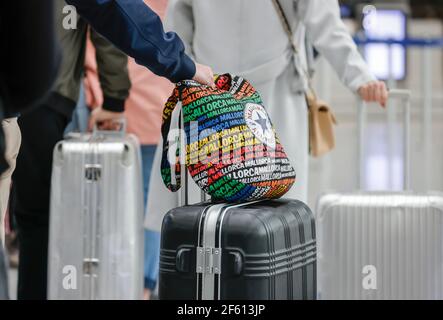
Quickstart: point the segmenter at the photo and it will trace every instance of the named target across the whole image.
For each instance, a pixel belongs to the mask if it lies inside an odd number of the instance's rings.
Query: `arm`
[[[193,47],[194,27],[194,23],[192,7],[192,0],[170,0],[169,2],[165,24],[168,29],[175,30],[179,30],[180,36],[183,39],[186,53],[194,59]],[[209,67],[196,63],[197,71],[194,80],[195,80],[201,83],[215,87],[213,80],[214,76],[212,71]]]
[[[340,17],[338,1],[334,0],[300,0],[298,10],[299,17],[307,29],[307,35],[309,40],[313,45],[329,62],[337,73],[342,82],[355,92],[363,85],[369,82],[376,80],[369,70],[365,62],[358,51],[356,46],[346,27]]]
[[[353,40],[340,17],[339,5],[337,0],[298,0],[298,10],[299,18],[305,25],[308,31],[307,34],[309,40],[319,52],[323,54],[331,64],[339,76],[342,82],[348,86],[353,91],[358,93],[362,99],[368,102],[379,102],[384,108],[388,98],[388,94],[385,83],[377,80],[371,73],[366,63],[359,53]]]
[[[84,71],[85,75],[84,80],[84,89],[86,101],[87,106],[92,109],[103,105],[103,94],[97,72],[97,65],[95,53],[95,49],[92,43],[88,39],[87,43],[85,55],[85,62]]]
[[[163,76],[174,82],[193,78],[196,73],[196,67],[192,60],[185,54],[183,44],[178,36],[174,33],[165,33],[160,18],[141,0],[65,0],[70,4],[75,6],[77,10],[90,24],[94,29],[108,39],[121,50],[134,58],[140,64],[145,66],[159,76]]]
[[[97,69],[101,87],[103,94],[103,109],[115,112],[123,112],[125,101],[129,95],[129,92],[131,85],[127,68],[128,60],[126,55],[116,48],[104,38],[98,34],[93,30],[91,30],[91,40],[94,45],[96,52]]]
[[[165,28],[168,30],[178,30],[180,37],[184,43],[186,53],[192,57],[194,56],[192,49],[193,45],[194,29],[194,21],[192,7],[192,0],[170,0],[168,6],[167,14],[165,21]]]

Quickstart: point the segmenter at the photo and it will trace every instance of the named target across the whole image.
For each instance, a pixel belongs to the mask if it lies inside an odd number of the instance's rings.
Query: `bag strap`
[[[272,0],[273,3],[283,28],[287,36],[293,52],[295,56],[299,56],[299,51],[294,39],[294,34],[288,19],[285,13],[281,4],[280,0]],[[312,81],[312,77],[310,73],[301,66],[299,66],[308,83],[310,93],[309,94],[316,98],[315,90],[313,88]]]
[[[186,134],[183,133],[185,129],[182,119],[182,109],[180,112],[178,122],[179,135],[175,137],[175,143],[177,146],[175,154],[175,159],[173,164],[168,160],[171,160],[170,149],[169,134],[172,124],[172,115],[177,105],[180,101],[181,92],[185,87],[194,86],[199,86],[202,85],[193,80],[184,80],[176,84],[176,85],[172,93],[165,104],[163,111],[162,120],[161,133],[163,141],[162,157],[161,162],[161,173],[162,179],[165,185],[170,191],[175,192],[181,188],[182,180],[182,167],[186,168],[187,155],[181,155],[181,147],[186,138]],[[231,89],[233,79],[228,73],[223,75],[215,75],[215,82],[218,89],[221,90],[227,91]],[[185,163],[181,163],[181,158],[185,159]],[[172,175],[175,179],[175,185],[172,180]],[[186,173],[184,177],[186,180]]]
[[[162,157],[161,162],[161,173],[162,179],[165,185],[170,191],[175,192],[179,190],[181,186],[181,166],[180,159],[181,143],[180,139],[176,139],[177,147],[175,156],[174,169],[174,173],[170,172],[172,171],[172,166],[169,160],[169,150],[170,146],[168,137],[172,123],[172,114],[180,99],[178,85],[177,85],[173,92],[165,104],[163,111],[163,120],[161,128],[161,132],[163,141]],[[174,174],[175,178],[175,184],[172,183],[172,174]],[[179,130],[182,130],[181,126],[181,122],[179,119]],[[178,118],[181,119],[181,114]]]
[[[272,0],[273,3],[280,20],[282,24],[284,30],[289,40],[291,47],[292,51],[293,49],[294,54],[298,55],[299,54],[297,45],[296,44],[294,40],[294,34],[291,27],[288,19],[279,0]]]

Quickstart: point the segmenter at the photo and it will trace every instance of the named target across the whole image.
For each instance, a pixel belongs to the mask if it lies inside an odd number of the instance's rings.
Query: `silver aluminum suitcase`
[[[329,194],[320,198],[316,212],[316,218],[318,234],[318,299],[387,299],[391,300],[402,299],[443,299],[443,194],[418,194],[411,192],[362,192]],[[406,190],[409,185],[409,168],[410,92],[397,90],[390,93],[391,98],[400,98],[405,104],[405,161],[404,172]],[[362,162],[364,115],[364,105],[360,110],[360,165]]]
[[[57,144],[54,150],[54,159],[52,176],[48,273],[48,298],[76,300],[115,299],[133,300],[142,298],[143,284],[143,206],[141,160],[139,145],[135,137],[130,135],[124,136],[124,130],[120,133],[101,132],[95,131],[92,135],[80,134],[71,137]]]

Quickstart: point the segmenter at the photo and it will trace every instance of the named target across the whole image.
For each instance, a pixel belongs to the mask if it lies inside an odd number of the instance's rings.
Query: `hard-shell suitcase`
[[[318,299],[443,299],[443,194],[418,194],[411,192],[360,192],[328,194],[320,198],[316,213],[318,236]],[[390,97],[402,99],[406,108],[405,117],[405,162],[404,171],[406,190],[408,186],[409,168],[410,92],[396,90],[390,93]],[[364,111],[363,105],[360,111],[360,157],[362,162]]]
[[[208,202],[190,206],[184,206],[171,210],[164,218],[162,230],[159,284],[159,299],[184,299],[225,300],[229,299],[276,300],[316,299],[316,253],[315,224],[311,210],[301,202],[293,200],[271,200],[240,204],[212,204]]]
[[[318,229],[318,299],[443,299],[443,195],[423,195],[411,193],[351,193],[349,194],[330,194],[321,198],[318,213],[316,217]]]
[[[52,177],[50,219],[50,234],[48,270],[48,299],[79,299],[83,300],[108,299],[142,299],[143,284],[143,207],[141,162],[139,145],[135,137],[130,135],[126,136],[122,133],[97,131],[92,134],[80,134],[72,136],[56,145],[54,152],[54,159]]]

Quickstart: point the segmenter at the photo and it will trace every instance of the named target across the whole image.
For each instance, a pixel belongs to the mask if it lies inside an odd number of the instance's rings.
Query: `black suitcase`
[[[172,210],[165,216],[162,228],[159,285],[159,299],[166,299],[189,300],[189,299],[216,300],[242,299],[249,300],[281,300],[316,299],[316,242],[314,217],[310,209],[300,201],[280,199],[282,200],[262,201],[243,204],[233,204],[204,202],[200,204],[180,207]]]

